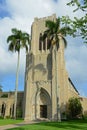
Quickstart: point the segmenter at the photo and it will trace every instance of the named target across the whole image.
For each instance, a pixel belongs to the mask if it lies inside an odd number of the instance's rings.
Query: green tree
[[[74,10],[74,12],[80,9],[81,10],[87,12],[87,0],[81,0],[83,1],[77,0],[72,0],[68,3],[66,4],[68,5],[71,6],[69,5],[76,6],[78,7]]]
[[[2,93],[2,90],[3,86],[1,84],[0,86],[0,90]]]
[[[74,10],[72,11],[74,12],[79,11],[79,10],[83,12],[83,16],[79,18],[78,17],[74,17],[74,20],[70,19],[69,15],[68,17],[64,16],[63,16],[61,20],[63,24],[65,24],[66,26],[66,24],[72,28],[72,31],[70,32],[72,36],[73,35],[75,37],[81,36],[80,37],[85,41],[83,42],[87,44],[87,0],[79,1],[81,0],[72,0],[68,3],[66,4],[69,6],[73,6],[78,7]]]
[[[71,29],[67,26],[68,27],[61,27],[60,29],[60,21],[61,23],[60,18],[58,18],[54,21],[47,20],[46,23],[47,30],[44,32],[43,37],[42,39],[45,40],[46,38],[50,40],[51,44],[51,46],[53,49],[53,53],[54,57],[53,57],[55,60],[55,65],[56,79],[56,94],[57,108],[57,117],[58,119],[56,120],[61,121],[60,110],[60,105],[59,107],[60,103],[59,104],[60,101],[58,91],[59,87],[58,86],[58,72],[57,74],[58,66],[58,62],[57,51],[59,47],[59,44],[64,43],[65,48],[67,46],[67,42],[65,38],[63,37],[66,36]],[[62,38],[62,43],[61,41]]]
[[[69,99],[68,104],[68,110],[69,114],[68,112],[70,118],[71,116],[72,120],[73,118],[77,118],[78,115],[82,114],[82,106],[80,101],[81,100],[75,97],[73,97]]]
[[[28,46],[30,42],[29,38],[29,34],[22,32],[22,31],[15,28],[14,28],[10,31],[12,31],[12,35],[8,36],[7,40],[7,44],[8,42],[9,44],[8,50],[12,52],[14,52],[14,51],[18,53],[18,55],[17,68],[16,75],[15,90],[15,95],[14,110],[14,117],[16,120],[16,114],[17,100],[17,96],[18,86],[18,82],[19,68],[20,54],[20,50],[21,48],[25,48],[27,53],[28,51]]]

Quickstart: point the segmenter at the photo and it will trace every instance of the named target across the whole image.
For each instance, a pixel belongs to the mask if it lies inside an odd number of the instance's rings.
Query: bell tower
[[[35,18],[31,28],[31,48],[26,58],[26,68],[25,81],[24,100],[24,119],[27,120],[35,120],[39,119],[40,120],[44,119],[53,120],[57,120],[58,118],[58,108],[60,109],[59,107],[64,108],[61,106],[64,106],[65,102],[65,97],[67,101],[67,99],[65,93],[65,89],[67,92],[67,88],[65,88],[65,85],[69,86],[68,85],[68,77],[67,73],[65,69],[64,52],[64,48],[63,41],[60,37],[59,48],[57,52],[56,50],[56,56],[55,53],[55,48],[54,46],[52,50],[51,48],[51,44],[49,40],[47,38],[43,43],[42,39],[42,35],[46,28],[45,24],[46,20],[50,20],[54,21],[56,20],[56,16],[54,13],[52,16],[41,18]],[[55,62],[55,55],[57,60]],[[58,85],[55,84],[59,83],[58,84]],[[66,81],[67,79],[67,83]]]

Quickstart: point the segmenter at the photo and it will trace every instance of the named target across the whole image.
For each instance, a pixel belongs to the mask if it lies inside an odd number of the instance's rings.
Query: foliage
[[[81,0],[72,0],[68,3],[66,4],[68,5],[71,6],[69,5],[76,6],[78,7],[74,10],[74,12],[80,9],[81,10],[87,12],[87,0],[79,1]]]
[[[2,97],[0,98],[8,98],[8,94],[4,94],[0,96]]]
[[[2,90],[3,86],[1,84],[0,86],[0,92],[2,92]]]
[[[12,31],[12,35],[8,36],[7,41],[7,43],[11,43],[9,44],[9,48],[8,49],[13,52],[13,51],[17,52],[15,51],[19,52],[21,48],[25,48],[27,52],[28,50],[28,44],[30,44],[29,34],[22,32],[22,31],[15,28],[14,28],[10,31]]]
[[[87,44],[87,12],[86,14],[87,10],[87,0],[79,1],[81,0],[72,0],[68,3],[66,4],[69,6],[76,6],[78,7],[74,10],[72,11],[75,12],[79,10],[81,10],[83,13],[83,17],[77,18],[78,17],[74,17],[74,20],[70,19],[69,16],[62,16],[61,20],[63,24],[70,26],[70,27],[72,30],[70,34],[71,35],[75,37],[78,36],[83,37],[81,38],[85,41],[83,42]]]
[[[65,48],[67,46],[67,42],[65,38],[64,37],[65,35],[66,37],[67,33],[68,35],[71,30],[70,27],[67,26],[66,28],[65,26],[60,28],[61,20],[60,18],[57,18],[56,21],[47,20],[46,23],[47,30],[44,32],[43,36],[43,40],[47,38],[50,39],[50,40],[53,46],[55,44],[56,44],[58,49],[59,44],[58,46],[59,42],[59,36],[62,37],[62,38],[64,41]]]
[[[80,115],[82,115],[82,106],[80,101],[81,100],[75,97],[73,97],[69,99],[68,104],[68,113],[70,118],[76,118]]]

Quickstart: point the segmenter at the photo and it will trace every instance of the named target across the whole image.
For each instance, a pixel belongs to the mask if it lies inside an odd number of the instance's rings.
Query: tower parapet
[[[31,49],[34,54],[38,54],[40,51],[40,50],[44,51],[42,50],[46,50],[46,46],[48,45],[43,45],[44,43],[41,45],[41,50],[40,47],[40,35],[44,33],[43,32],[47,29],[46,28],[45,24],[46,20],[50,20],[55,21],[56,19],[56,14],[52,14],[54,15],[42,18],[36,18],[38,17],[35,18],[33,23],[32,25],[31,32],[32,32],[31,36],[32,34],[31,39],[32,37],[31,42]]]

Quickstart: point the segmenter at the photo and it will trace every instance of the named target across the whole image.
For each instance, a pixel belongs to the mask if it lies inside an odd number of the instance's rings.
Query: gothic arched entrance
[[[32,108],[33,112],[34,113],[32,113],[36,120],[37,119],[43,119],[44,118],[51,119],[52,112],[50,111],[52,111],[51,108],[51,99],[49,94],[45,89],[41,88],[40,88],[38,92],[37,94],[36,92],[35,101],[35,108],[33,103],[32,106],[33,104],[33,110]]]

